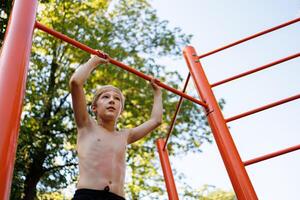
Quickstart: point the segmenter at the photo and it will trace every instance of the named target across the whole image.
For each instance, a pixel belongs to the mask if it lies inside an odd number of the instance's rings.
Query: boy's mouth
[[[109,110],[117,110],[113,107],[111,106],[106,108]]]

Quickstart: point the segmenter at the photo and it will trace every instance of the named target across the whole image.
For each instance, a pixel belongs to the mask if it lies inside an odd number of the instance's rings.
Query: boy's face
[[[95,106],[92,107],[93,111],[96,115],[102,119],[109,120],[116,120],[119,116],[121,112],[122,103],[121,101],[121,97],[118,93],[113,90],[109,90],[101,94],[98,99]]]

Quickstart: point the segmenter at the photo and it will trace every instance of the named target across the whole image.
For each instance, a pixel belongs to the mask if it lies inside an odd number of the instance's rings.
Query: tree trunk
[[[36,154],[33,159],[33,162],[26,177],[24,189],[24,195],[23,200],[34,200],[36,196],[36,191],[37,193],[36,187],[41,178],[45,172],[44,167],[43,169],[43,164],[47,156],[46,152],[47,140],[43,141],[42,140],[42,144],[37,151]],[[50,117],[51,117],[52,108],[53,94],[55,83],[55,73],[58,67],[57,63],[53,61],[51,64],[51,68],[47,92],[48,97],[46,101],[44,102],[45,104],[45,109],[43,118],[41,122],[42,135],[46,135],[49,137],[51,134],[49,127],[47,126],[47,122],[48,122]]]
[[[36,176],[36,175],[31,177],[27,176],[25,182],[24,195],[23,200],[34,200],[34,199],[36,196],[36,186],[39,181],[39,178],[41,178]]]
[[[44,173],[43,166],[44,161],[46,156],[45,154],[42,154],[34,158],[34,160],[29,170],[29,172],[26,177],[24,184],[24,195],[23,200],[34,200],[36,196],[36,187],[40,179]]]

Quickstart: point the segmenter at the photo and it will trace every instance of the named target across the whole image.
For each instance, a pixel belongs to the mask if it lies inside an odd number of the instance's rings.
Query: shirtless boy
[[[126,146],[142,138],[152,131],[162,123],[162,97],[161,90],[152,79],[151,83],[154,93],[154,102],[150,119],[137,127],[120,131],[116,130],[117,119],[124,108],[124,96],[118,88],[108,85],[97,90],[92,105],[92,110],[95,114],[96,120],[89,115],[88,113],[83,86],[91,73],[99,64],[107,63],[108,61],[94,55],[88,61],[77,69],[72,76],[69,83],[71,90],[73,108],[78,135],[77,136],[77,149],[79,160],[79,179],[73,200],[124,200],[125,160]]]

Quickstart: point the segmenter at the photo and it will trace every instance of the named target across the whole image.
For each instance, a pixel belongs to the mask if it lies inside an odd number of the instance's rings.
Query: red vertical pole
[[[199,60],[198,59],[197,54],[194,48],[189,46],[184,49],[183,53],[185,58],[191,74],[193,78],[195,86],[199,95],[202,99],[208,105],[207,114],[208,121],[210,125],[215,139],[232,184],[238,199],[241,200],[256,200],[258,199],[255,192],[251,182],[249,178],[244,165],[240,157],[229,131],[216,99]]]
[[[15,0],[11,14],[1,54],[0,63],[0,164],[0,200],[8,200],[9,198],[11,184],[14,166],[15,155],[16,151],[21,112],[22,108],[22,103],[24,96],[27,72],[32,42],[32,36],[34,28],[36,14],[37,2],[36,0]]]
[[[165,181],[169,198],[169,200],[179,200],[176,188],[175,182],[173,176],[172,171],[169,160],[167,148],[164,149],[165,140],[161,138],[160,137],[157,141],[156,139],[156,144],[158,149],[160,160],[162,167]]]

